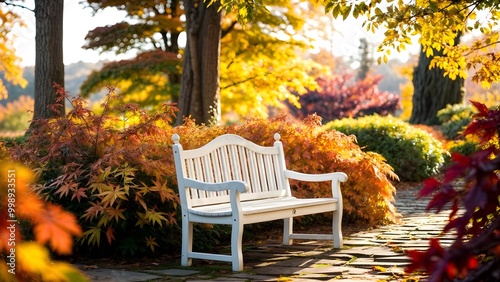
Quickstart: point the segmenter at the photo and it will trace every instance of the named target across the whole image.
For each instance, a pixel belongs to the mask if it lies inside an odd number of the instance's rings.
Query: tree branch
[[[237,21],[233,21],[229,27],[223,30],[222,30],[221,34],[221,38],[224,38],[227,34],[233,30],[235,26],[238,22]]]
[[[4,3],[6,5],[20,8],[25,9],[29,11],[34,13],[35,12],[34,10],[27,7],[23,5],[18,4],[9,2],[7,2],[4,0],[0,0],[0,3]]]

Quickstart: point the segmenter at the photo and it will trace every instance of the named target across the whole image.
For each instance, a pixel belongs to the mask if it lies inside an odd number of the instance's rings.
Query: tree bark
[[[215,2],[208,7],[205,1],[187,0],[185,3],[186,27],[187,39],[184,58],[179,103],[179,114],[177,120],[177,124],[182,123],[184,117],[190,117],[194,119],[197,124],[211,124],[220,122],[220,69],[219,65],[220,55],[221,23],[222,16],[218,10],[220,6],[219,1]]]
[[[65,112],[64,100],[62,103],[62,107],[58,108],[58,112],[52,111],[48,106],[55,104],[57,98],[53,83],[56,83],[64,87],[63,37],[63,20],[64,0],[35,0],[36,36],[35,83],[34,100],[35,98],[34,111],[34,119],[58,117],[59,116],[64,116]]]
[[[412,100],[413,106],[412,113],[409,122],[412,124],[418,124],[435,125],[440,123],[437,117],[437,112],[445,107],[449,104],[455,104],[462,103],[465,94],[464,79],[459,77],[454,80],[444,76],[444,70],[437,68],[429,69],[430,62],[433,57],[427,57],[425,53],[421,52],[419,57],[419,61],[417,66],[414,70],[413,78],[414,92]],[[457,36],[455,44],[458,44],[460,36]],[[435,51],[434,54],[439,53]]]

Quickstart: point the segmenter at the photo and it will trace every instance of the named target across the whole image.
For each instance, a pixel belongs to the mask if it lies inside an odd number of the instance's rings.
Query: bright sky
[[[95,51],[80,48],[86,43],[84,39],[88,31],[96,27],[114,24],[125,18],[125,13],[117,11],[113,9],[106,9],[93,16],[90,8],[85,9],[80,5],[78,0],[64,0],[63,50],[64,54],[64,63],[69,64],[81,61],[88,62],[96,62],[100,60],[122,58],[114,55],[101,55]],[[16,31],[17,37],[15,43],[16,52],[22,59],[22,66],[31,66],[35,64],[35,18],[34,13],[25,9],[17,9],[16,11],[20,13],[27,26]],[[34,0],[28,0],[25,5],[31,9],[34,9]]]
[[[117,56],[113,54],[99,54],[98,52],[90,50],[85,50],[81,48],[85,43],[84,39],[88,31],[100,26],[115,24],[125,18],[125,13],[117,11],[114,9],[106,9],[93,16],[90,8],[85,9],[80,5],[78,0],[64,0],[64,7],[63,45],[64,59],[64,63],[69,64],[81,61],[88,62],[96,62],[100,60],[115,60],[126,59],[126,55]],[[361,22],[349,22],[335,21],[333,25],[335,29],[333,44],[334,54],[338,56],[356,56],[359,52],[357,47],[361,38],[365,37],[370,41],[377,41],[377,35],[364,31],[361,27]],[[25,9],[16,9],[26,23],[27,27],[14,31],[17,37],[15,43],[16,52],[22,59],[22,66],[31,66],[35,64],[35,20],[34,13]],[[34,0],[27,0],[25,5],[31,9],[34,9]],[[400,59],[404,61],[408,58],[408,53],[399,55]],[[415,53],[415,49],[411,52]]]

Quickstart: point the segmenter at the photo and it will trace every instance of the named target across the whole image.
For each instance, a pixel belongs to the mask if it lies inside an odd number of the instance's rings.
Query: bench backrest
[[[279,140],[280,136],[276,133],[274,147],[266,147],[258,145],[237,135],[231,134],[221,135],[200,148],[189,150],[184,150],[179,142],[180,137],[175,133],[172,138],[174,142],[173,147],[180,196],[182,204],[190,207],[229,202],[229,197],[227,191],[219,192],[211,192],[185,187],[183,179],[191,179],[211,183],[217,183],[235,180],[239,180],[249,184],[249,191],[240,195],[241,201],[285,196],[290,195],[290,188],[288,182],[284,177],[285,163],[282,144]]]

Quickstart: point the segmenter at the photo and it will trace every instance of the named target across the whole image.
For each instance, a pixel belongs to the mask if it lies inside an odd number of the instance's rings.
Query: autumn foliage
[[[293,115],[299,118],[304,118],[308,115],[312,114],[316,114],[320,116],[327,122],[333,120],[351,117],[353,118],[376,113],[380,115],[394,114],[399,107],[399,96],[396,94],[378,90],[378,85],[383,76],[367,76],[365,79],[358,81],[353,80],[353,75],[345,74],[340,74],[325,78],[318,78],[317,82],[321,89],[307,92],[299,97],[300,108],[290,105],[289,110]]]
[[[45,202],[32,192],[30,186],[34,180],[31,170],[21,165],[3,160],[0,164],[1,169],[0,178],[0,199],[1,203],[0,208],[0,248],[4,262],[0,266],[0,281],[87,281],[79,271],[67,263],[52,261],[49,252],[44,245],[48,246],[55,254],[67,255],[73,252],[73,237],[81,235],[82,231],[74,215],[63,210],[60,206]],[[22,235],[29,231],[23,229],[29,226],[33,233],[34,241],[25,240]]]
[[[17,55],[14,48],[15,37],[11,31],[17,27],[24,27],[24,24],[19,15],[11,10],[0,7],[0,72],[2,72],[5,79],[15,85],[18,85],[24,88],[28,82],[22,76],[23,72],[20,63],[21,59]],[[7,98],[8,94],[4,81],[0,78],[0,100]],[[9,36],[5,35],[9,34]]]
[[[274,133],[280,132],[289,168],[309,173],[345,171],[350,179],[342,185],[345,219],[362,222],[370,226],[397,221],[398,216],[392,203],[395,189],[390,180],[394,175],[391,167],[385,163],[380,155],[373,153],[365,153],[353,142],[353,138],[332,130],[322,130],[319,116],[312,116],[301,122],[287,115],[281,115],[271,119],[256,118],[247,120],[240,125],[222,126],[198,126],[188,118],[182,126],[174,127],[170,125],[176,109],[171,105],[164,105],[164,110],[151,115],[132,104],[116,106],[109,101],[118,98],[111,88],[100,114],[89,111],[81,97],[68,97],[64,90],[59,89],[59,94],[73,105],[73,109],[63,118],[36,121],[27,142],[12,151],[13,157],[31,166],[39,178],[35,191],[47,201],[60,204],[77,215],[84,232],[77,246],[79,251],[106,254],[136,255],[149,252],[169,252],[180,249],[179,204],[172,150],[172,133],[178,133],[181,137],[181,142],[186,149],[198,147],[225,133],[236,133],[259,144],[272,145]],[[328,183],[311,183],[307,186],[293,182],[294,195],[301,197],[320,197],[332,193]],[[205,229],[205,237],[195,240],[212,246],[224,234],[210,228],[196,226]]]
[[[21,95],[17,100],[10,102],[5,105],[0,105],[0,130],[2,136],[13,136],[18,135],[29,127],[29,122],[32,117],[32,113],[28,110],[34,108],[34,100],[29,96]]]
[[[434,195],[426,209],[439,212],[446,206],[451,206],[451,211],[448,222],[443,231],[447,232],[454,231],[456,235],[453,243],[447,248],[442,247],[437,239],[433,239],[428,250],[422,252],[418,251],[407,252],[412,259],[412,265],[407,269],[408,273],[422,268],[430,274],[429,281],[500,281],[500,185],[498,172],[500,168],[500,149],[498,142],[500,123],[500,109],[489,110],[484,104],[472,102],[479,113],[475,115],[473,121],[465,130],[465,134],[473,134],[480,138],[482,149],[469,156],[454,154],[452,158],[453,164],[446,170],[443,181],[432,178],[425,181],[423,189],[419,192],[420,196]]]
[[[145,246],[153,251],[160,245],[156,238],[161,238],[163,247],[170,247],[174,240],[166,235],[167,226],[176,225],[176,207],[178,203],[178,196],[169,176],[174,175],[172,167],[164,164],[173,162],[169,145],[159,136],[171,136],[171,126],[166,126],[172,119],[174,108],[164,104],[163,111],[150,116],[135,105],[130,104],[110,108],[110,100],[116,99],[113,88],[102,106],[102,112],[97,114],[89,110],[81,97],[70,97],[58,86],[59,102],[66,98],[74,108],[64,117],[50,120],[44,119],[36,120],[27,142],[13,152],[13,156],[20,161],[31,165],[40,180],[34,190],[47,201],[59,203],[75,213],[79,218],[84,231],[80,240],[82,244],[93,246],[101,246],[104,240],[109,245],[119,241],[118,248],[122,254],[133,255]]]
[[[396,177],[390,166],[383,161],[383,157],[377,153],[365,152],[354,142],[354,138],[333,130],[324,130],[321,125],[321,117],[312,115],[301,121],[284,114],[268,119],[259,118],[247,119],[242,125],[202,127],[196,127],[190,122],[176,128],[175,130],[181,137],[181,142],[185,149],[197,148],[220,135],[228,133],[236,134],[261,145],[272,146],[274,141],[273,136],[276,132],[280,133],[288,169],[308,173],[322,173],[340,171],[347,173],[348,179],[346,183],[342,183],[342,192],[344,199],[344,214],[347,220],[363,222],[370,226],[397,221],[397,214],[392,202],[395,189],[390,180]],[[293,182],[291,186],[293,195],[299,197],[325,197],[331,195],[331,187],[326,183],[305,183]]]

